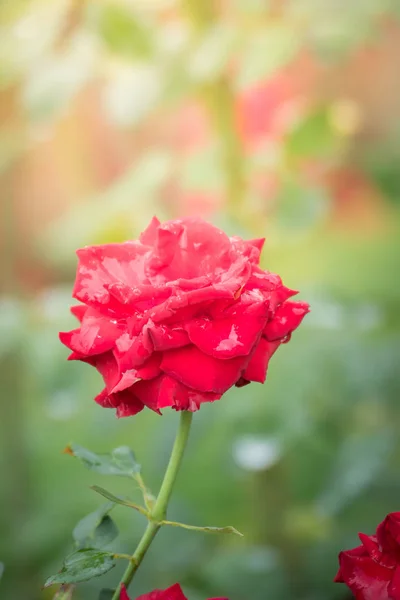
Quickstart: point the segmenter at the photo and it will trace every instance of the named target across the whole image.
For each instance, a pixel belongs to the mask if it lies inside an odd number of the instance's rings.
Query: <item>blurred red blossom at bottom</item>
[[[395,512],[387,515],[384,521],[378,525],[375,535],[369,536],[365,534],[359,533],[361,545],[353,549],[341,552],[339,556],[340,568],[335,578],[335,582],[345,583],[355,596],[356,600],[400,600],[400,512]]]
[[[139,596],[136,600],[187,600],[187,599],[182,590],[180,585],[177,583],[164,590],[155,590],[147,594]],[[122,584],[120,596],[120,600],[130,600],[126,590],[126,587]],[[214,598],[208,600],[229,600],[226,598]]]

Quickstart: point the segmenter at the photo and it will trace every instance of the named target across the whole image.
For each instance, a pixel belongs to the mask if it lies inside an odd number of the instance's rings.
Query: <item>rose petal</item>
[[[201,392],[205,392],[224,393],[228,389],[234,385],[247,365],[248,357],[238,357],[221,361],[211,356],[205,354],[194,346],[186,346],[188,347],[168,351],[163,354],[161,365],[161,370],[166,373],[172,376],[185,385]]]
[[[145,272],[149,278],[153,283],[159,284],[171,278],[171,266],[175,258],[179,259],[180,254],[179,249],[180,238],[184,232],[184,226],[178,221],[172,221],[158,227],[153,250],[149,255],[145,265]]]
[[[376,532],[378,541],[382,547],[384,552],[400,552],[400,512],[393,512],[388,515],[378,527]]]
[[[154,349],[150,337],[145,329],[137,336],[131,337],[129,333],[125,333],[117,339],[113,351],[116,361],[121,372],[135,368],[139,368],[151,355]]]
[[[157,235],[157,230],[161,224],[157,217],[154,216],[151,221],[147,228],[140,234],[139,239],[141,243],[148,246],[152,246],[155,243]]]
[[[237,302],[235,306],[235,313],[224,319],[216,320],[196,319],[186,324],[185,328],[189,335],[190,341],[203,352],[212,356],[222,359],[249,355],[255,345],[259,340],[267,319],[268,307],[263,303],[254,303],[248,306]]]
[[[73,297],[90,306],[112,310],[122,311],[121,303],[111,297],[107,288],[112,284],[117,283],[132,287],[143,281],[143,267],[144,255],[149,249],[138,242],[127,242],[120,244],[112,244],[86,247],[77,251],[79,261],[76,280],[73,291]]]
[[[263,383],[265,382],[269,360],[280,345],[280,341],[270,342],[263,338],[261,338],[242,376],[245,380]]]
[[[129,392],[129,390],[125,390],[116,394],[117,398],[116,400],[118,403],[116,412],[116,416],[119,418],[133,416],[139,413],[144,407],[143,403],[132,393]]]
[[[393,600],[400,600],[400,566],[397,566],[392,577],[391,583],[389,585],[388,589],[389,597]]]
[[[200,219],[189,218],[180,220],[170,221],[160,225],[157,231],[157,239],[154,245],[153,255],[148,263],[149,275],[154,283],[164,280],[188,279],[213,273],[217,267],[228,269],[233,259],[229,257],[230,243],[228,236],[223,232],[210,224]]]
[[[118,418],[123,417],[132,416],[140,412],[144,407],[143,403],[129,390],[125,390],[121,392],[109,394],[105,388],[95,399],[96,403],[105,408],[116,408],[116,415]]]
[[[309,311],[308,303],[287,301],[276,309],[274,316],[271,321],[269,321],[264,330],[263,335],[270,341],[272,341],[284,338],[297,328],[300,324],[304,317]]]
[[[382,552],[379,546],[379,544],[376,536],[368,536],[362,533],[359,533],[359,537],[361,541],[363,546],[366,550],[371,558],[383,566],[390,568],[393,568],[397,562],[396,557],[387,552]]]
[[[162,357],[162,354],[158,352],[154,352],[148,360],[144,363],[137,369],[137,373],[140,378],[145,380],[152,379],[158,376],[161,372],[160,365]]]
[[[154,307],[149,313],[149,318],[155,323],[159,323],[163,321],[169,323],[178,323],[186,321],[200,312],[204,311],[212,302],[222,299],[234,300],[234,293],[229,287],[225,287],[221,285],[213,285],[205,288],[188,291],[187,293],[175,295],[159,305]]]
[[[187,387],[172,377],[165,375],[162,375],[149,381],[141,381],[135,384],[134,391],[138,398],[148,407],[157,412],[163,408],[172,407],[178,410],[185,410],[196,411],[202,402],[211,402],[219,399],[221,395],[217,394],[204,392],[200,393]]]
[[[381,557],[382,553],[379,549],[379,545],[375,536],[369,536],[363,533],[359,533],[359,538],[364,548],[370,557],[378,563]]]
[[[340,574],[337,578],[338,581],[343,581],[360,600],[390,600],[388,593],[388,585],[392,577],[393,571],[378,564],[370,558],[363,548],[361,552],[359,548],[349,551],[339,553]]]
[[[71,313],[78,319],[81,323],[85,314],[88,309],[88,307],[84,305],[75,305],[77,306],[72,306],[70,309]]]
[[[103,353],[112,349],[116,340],[121,334],[123,325],[117,323],[106,319],[93,316],[87,316],[89,310],[84,317],[80,328],[69,332],[60,332],[59,337],[61,342],[75,352],[86,356],[90,356]]]
[[[119,381],[114,387],[110,393],[116,394],[114,393],[120,392],[132,386],[136,382],[140,381],[140,377],[138,377],[136,368],[125,372]]]
[[[122,306],[129,307],[127,312],[132,313],[134,309],[135,311],[144,312],[149,310],[154,306],[170,297],[172,293],[172,289],[165,286],[159,287],[155,287],[154,285],[140,284],[133,286],[120,282],[116,282],[106,286],[110,296]]]
[[[94,365],[99,372],[102,376],[107,389],[109,394],[117,384],[120,378],[118,365],[111,351],[106,353],[95,357]]]
[[[106,388],[104,388],[95,398],[95,402],[99,404],[101,406],[105,408],[115,408],[116,406],[115,402],[114,401],[110,396]]]
[[[157,325],[153,324],[148,326],[147,330],[153,345],[155,351],[163,351],[188,345],[190,342],[188,334],[184,329],[180,328],[169,327],[165,325]]]
[[[120,600],[130,600],[130,599],[127,593],[126,588],[124,584],[122,584],[121,587],[120,596]]]
[[[187,600],[186,596],[184,595],[182,590],[179,584],[175,584],[165,590],[155,590],[147,594],[142,595],[137,598],[137,600]]]

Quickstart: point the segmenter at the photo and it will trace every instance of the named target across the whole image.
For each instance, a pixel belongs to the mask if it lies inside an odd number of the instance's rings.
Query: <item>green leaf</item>
[[[118,465],[120,469],[124,471],[128,475],[133,475],[139,472],[141,467],[136,461],[135,455],[131,449],[127,446],[116,447],[112,452],[112,456],[114,460]]]
[[[189,74],[195,81],[210,81],[214,80],[224,72],[237,49],[240,37],[239,32],[231,23],[223,23],[219,23],[209,28],[199,42],[189,57],[187,66]]]
[[[147,516],[147,512],[146,509],[126,499],[116,496],[110,492],[99,486],[95,485],[90,488],[112,502],[125,506],[132,508],[144,515]]]
[[[112,542],[118,535],[118,530],[114,522],[108,514],[116,504],[110,502],[100,507],[98,510],[84,517],[76,526],[73,531],[73,537],[79,548],[91,547],[96,548],[101,548]]]
[[[220,527],[205,526],[205,527],[189,525],[177,522],[169,521],[164,521],[161,522],[162,525],[167,525],[186,529],[195,531],[218,534],[234,534],[243,537],[243,534],[233,527],[232,526]]]
[[[0,562],[0,579],[1,579],[4,572],[4,564]]]
[[[95,531],[93,545],[96,548],[102,548],[108,545],[118,537],[119,532],[117,527],[115,523],[111,517],[107,515],[103,519]]]
[[[329,112],[324,106],[309,114],[294,127],[293,131],[288,135],[286,143],[286,153],[290,159],[295,159],[309,157],[328,158],[336,155],[340,147],[340,141],[332,126]]]
[[[83,447],[76,444],[70,444],[65,450],[65,452],[77,458],[89,469],[105,475],[116,475],[120,476],[131,477],[140,471],[140,466],[136,461],[134,454],[130,448],[126,446],[119,447],[115,449],[109,454],[97,454]]]
[[[81,582],[86,581],[98,576],[102,575],[112,569],[116,563],[112,554],[92,549],[81,549],[67,557],[64,562],[63,567],[59,573],[48,578],[43,587],[48,587],[54,584],[64,584]]]
[[[99,598],[98,600],[112,600],[114,594],[114,590],[104,588],[100,591]]]
[[[103,3],[103,5],[98,7],[97,20],[97,25],[100,34],[110,51],[128,58],[149,58],[152,54],[153,46],[152,42],[151,31],[148,26],[131,11],[124,7],[108,3]]]
[[[53,598],[53,600],[72,600],[73,594],[75,589],[75,585],[71,585],[67,584],[69,585],[62,585],[58,591],[56,593]]]
[[[263,28],[256,34],[246,41],[244,51],[242,54],[237,84],[242,89],[255,84],[272,76],[280,69],[289,63],[297,54],[301,41],[293,27],[288,23],[279,24],[275,23]]]

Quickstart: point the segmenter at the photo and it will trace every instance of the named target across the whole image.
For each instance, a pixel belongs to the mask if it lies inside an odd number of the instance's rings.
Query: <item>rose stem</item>
[[[161,526],[160,522],[166,519],[167,508],[175,481],[181,464],[185,448],[187,444],[193,413],[188,411],[182,411],[180,415],[180,422],[177,434],[174,443],[170,458],[158,496],[153,509],[150,514],[150,519],[146,529],[139,543],[123,576],[111,600],[119,600],[120,596],[121,585],[123,584],[128,587],[141,563],[154,538]]]
[[[265,225],[262,219],[258,218],[257,225],[248,215],[248,206],[246,199],[248,185],[246,170],[246,158],[242,140],[238,130],[235,108],[235,95],[230,76],[229,67],[214,79],[199,85],[198,90],[199,97],[205,107],[219,143],[222,169],[224,180],[224,193],[227,200],[227,212],[236,221],[244,225],[251,231],[262,236]],[[217,23],[218,13],[213,0],[181,0],[182,9],[187,16],[196,37],[203,35]]]

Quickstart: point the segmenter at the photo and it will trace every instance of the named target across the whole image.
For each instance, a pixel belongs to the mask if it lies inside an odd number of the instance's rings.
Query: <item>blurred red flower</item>
[[[95,399],[101,406],[116,408],[118,417],[136,414],[146,406],[155,411],[170,406],[177,410],[197,410],[202,403],[217,400],[232,386],[265,381],[269,360],[281,343],[288,341],[292,331],[298,327],[309,308],[307,303],[287,301],[296,292],[284,286],[279,276],[261,269],[258,264],[264,240],[245,241],[237,237],[229,237],[222,231],[200,219],[179,219],[161,224],[155,217],[137,241],[88,247],[78,250],[79,263],[73,296],[84,304],[71,309],[81,323],[79,328],[60,335],[60,339],[72,352],[70,359],[81,360],[95,367],[103,377],[106,387]]]
[[[174,585],[164,590],[155,590],[147,594],[142,595],[136,599],[139,600],[187,600],[179,584],[174,584]],[[122,585],[120,600],[130,600],[124,585]],[[227,600],[229,599],[223,598],[214,598],[208,600]]]
[[[370,536],[360,533],[361,545],[353,549],[341,552],[339,556],[340,568],[335,578],[336,582],[345,583],[350,589],[358,600],[400,600],[400,512],[394,512],[389,514],[377,528],[376,535]]]
[[[238,96],[236,106],[236,116],[238,131],[247,149],[252,149],[265,140],[281,140],[291,126],[301,110],[301,106],[303,101],[297,90],[293,78],[284,73],[279,73],[275,77],[258,83],[245,90]]]

